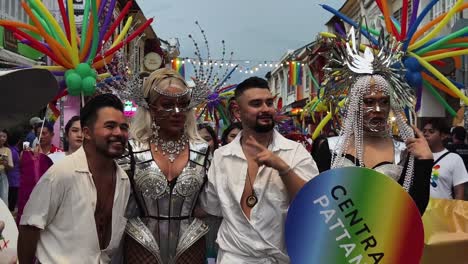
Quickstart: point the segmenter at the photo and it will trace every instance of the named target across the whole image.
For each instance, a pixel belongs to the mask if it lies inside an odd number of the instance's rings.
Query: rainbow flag
[[[302,85],[302,76],[303,78],[302,64],[299,62],[295,61],[291,61],[289,65],[289,85],[293,86]]]
[[[172,61],[172,69],[176,70],[181,76],[185,78],[185,65],[184,61],[179,58],[177,58]]]

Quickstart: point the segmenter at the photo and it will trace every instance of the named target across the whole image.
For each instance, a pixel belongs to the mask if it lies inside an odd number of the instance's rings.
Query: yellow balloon
[[[133,17],[129,17],[123,29],[112,45],[111,48],[112,48],[119,44],[123,39],[127,33],[130,27],[133,20]]]
[[[411,52],[408,52],[409,56],[416,58],[422,66],[426,68],[429,71],[436,77],[444,84],[454,93],[458,96],[458,98],[462,99],[467,106],[468,104],[468,98],[449,80],[441,73],[429,63],[420,57],[415,54]]]
[[[103,79],[111,77],[111,74],[107,72],[106,73],[100,74],[96,77],[99,79]]]
[[[70,26],[70,30],[71,46],[72,63],[74,67],[77,67],[79,63],[79,55],[76,38],[77,40],[77,31],[75,21],[74,9],[72,0],[67,0],[68,8],[68,14]]]
[[[312,134],[312,139],[314,140],[318,137],[325,126],[331,119],[332,117],[332,113],[330,112],[328,112],[324,119],[321,120],[321,121],[314,131],[313,136]]]
[[[438,34],[457,12],[458,7],[462,5],[464,0],[458,0],[454,6],[450,10],[441,22],[437,24],[437,26],[429,33],[420,40],[409,46],[408,51],[411,51],[416,49],[420,47],[430,40],[434,38],[436,34]]]
[[[332,33],[326,32],[320,32],[320,35],[326,37],[332,38],[336,38],[336,35]]]
[[[61,66],[43,66],[39,65],[37,66],[33,66],[33,68],[46,69],[50,71],[64,71],[68,70],[68,69]]]
[[[429,62],[431,61],[438,60],[446,58],[459,56],[466,55],[468,54],[468,49],[463,49],[465,50],[460,50],[443,53],[430,56],[422,57],[424,60]]]
[[[42,1],[37,0],[33,0],[38,7],[41,11],[41,12],[47,19],[51,24],[54,29],[54,31],[58,33],[59,38],[61,39],[62,43],[64,43],[66,47],[65,48],[70,52],[70,56],[71,54],[72,49],[69,43],[65,34],[56,20],[42,2]],[[73,60],[73,55],[72,58]]]

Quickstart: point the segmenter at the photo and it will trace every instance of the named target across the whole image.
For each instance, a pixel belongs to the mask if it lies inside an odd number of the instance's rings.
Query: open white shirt
[[[207,213],[224,217],[217,236],[217,243],[219,244],[218,263],[222,264],[255,263],[289,263],[289,258],[286,251],[284,232],[285,221],[290,202],[287,190],[277,170],[264,166],[260,167],[253,186],[255,192],[258,198],[258,202],[251,210],[250,221],[245,215],[241,208],[240,201],[245,186],[248,164],[240,144],[241,132],[233,142],[216,150],[208,174],[208,180],[205,191],[200,197],[202,207]],[[307,181],[318,174],[318,169],[310,154],[302,145],[285,138],[274,130],[272,143],[268,148],[286,162],[298,176]]]
[[[101,251],[99,245],[94,215],[96,204],[97,194],[92,175],[89,170],[85,153],[82,147],[77,151],[54,164],[41,178],[35,187],[24,209],[20,224],[34,226],[41,229],[40,236],[37,247],[36,256],[41,263],[59,263],[63,264],[86,263],[109,263],[112,256],[113,251],[117,249],[121,240],[126,224],[126,218],[123,217],[130,192],[130,185],[127,175],[117,164],[116,183],[112,216],[112,231],[111,240],[107,248]]]

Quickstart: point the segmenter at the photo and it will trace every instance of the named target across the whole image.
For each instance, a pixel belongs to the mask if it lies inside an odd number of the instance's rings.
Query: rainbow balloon
[[[292,263],[418,263],[421,258],[424,245],[424,232],[421,217],[417,208],[409,194],[394,180],[373,170],[356,167],[350,167],[326,171],[307,183],[296,196],[289,209],[286,221],[286,241],[288,253]]]

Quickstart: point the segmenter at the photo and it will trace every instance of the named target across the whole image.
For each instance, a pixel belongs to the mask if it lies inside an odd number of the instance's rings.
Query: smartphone
[[[26,150],[30,148],[30,142],[23,142],[23,150]]]

